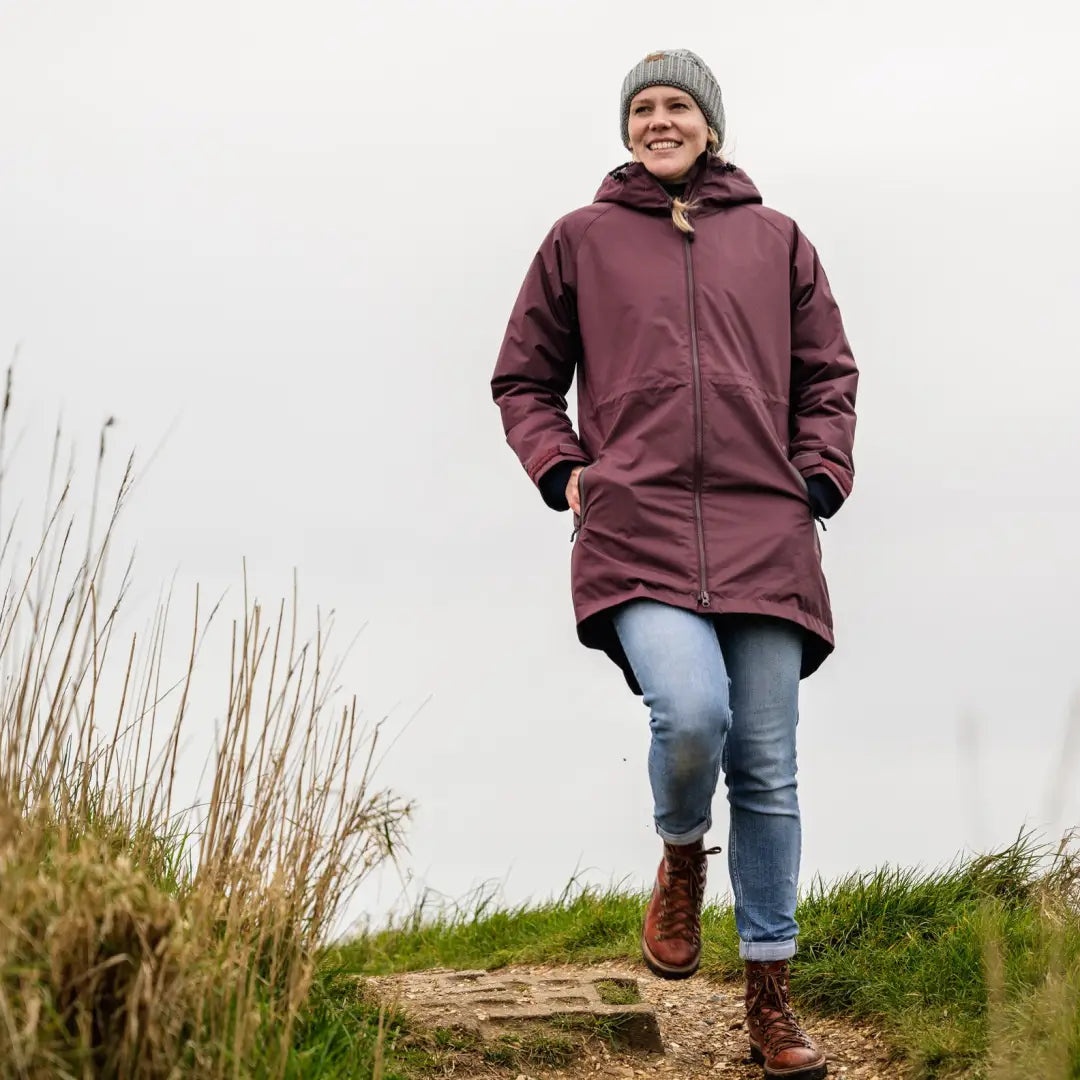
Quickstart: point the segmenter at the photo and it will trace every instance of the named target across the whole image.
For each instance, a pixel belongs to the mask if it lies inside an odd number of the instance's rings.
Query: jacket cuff
[[[818,472],[806,478],[808,494],[813,512],[816,518],[825,519],[832,517],[844,502],[844,495],[837,486],[825,472]]]
[[[839,491],[845,500],[850,496],[852,484],[851,473],[834,462],[820,452],[813,450],[799,452],[791,457],[792,464],[801,474],[806,481],[813,475],[825,475]]]
[[[566,497],[565,490],[573,469],[584,462],[563,459],[542,474],[538,481],[539,490],[546,505],[557,511],[564,511],[570,508]]]
[[[563,442],[549,447],[546,451],[535,455],[529,460],[523,462],[527,473],[534,483],[539,484],[540,477],[555,463],[562,460],[573,460],[577,463],[587,464],[589,460],[583,449],[575,442]]]

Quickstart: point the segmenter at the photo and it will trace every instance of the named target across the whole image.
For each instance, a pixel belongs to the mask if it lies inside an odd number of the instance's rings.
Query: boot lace
[[[786,1050],[813,1046],[812,1040],[802,1029],[788,1001],[784,986],[775,973],[769,972],[764,975],[754,995],[749,1011],[759,1018],[762,1043],[770,1058]]]
[[[665,852],[667,888],[663,891],[656,935],[658,939],[677,939],[690,940],[696,948],[700,943],[700,924],[699,919],[700,905],[706,881],[706,856],[721,853],[721,848],[715,847],[687,854],[669,851]]]

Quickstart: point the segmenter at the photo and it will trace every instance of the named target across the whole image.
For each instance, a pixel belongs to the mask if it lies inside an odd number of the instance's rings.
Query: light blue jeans
[[[803,632],[794,624],[780,619],[745,615],[705,616],[645,598],[627,603],[614,611],[614,625],[650,712],[651,742],[648,763],[657,833],[667,842],[684,845],[702,837],[711,826],[711,806],[721,768],[725,776],[730,813],[728,859],[741,957],[754,961],[787,959],[795,953],[798,930],[795,914],[801,847],[801,823],[797,796],[796,734]]]

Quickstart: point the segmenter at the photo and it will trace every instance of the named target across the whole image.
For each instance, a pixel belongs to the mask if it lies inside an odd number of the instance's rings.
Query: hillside
[[[1080,922],[1077,917],[1080,865],[1067,843],[1050,850],[1023,836],[1006,849],[926,872],[885,867],[828,884],[816,883],[802,898],[798,913],[802,932],[792,980],[795,1004],[830,1055],[830,1075],[863,1078],[1032,1077],[1060,1080],[1080,1079]],[[626,1076],[654,1072],[679,1078],[709,1075],[761,1076],[761,1069],[748,1063],[740,1009],[740,967],[731,908],[711,906],[703,914],[704,957],[699,976],[680,984],[655,979],[639,960],[637,941],[646,896],[586,889],[545,904],[493,911],[490,905],[369,935],[325,953],[322,970],[357,982],[369,1009],[380,1001],[398,1010],[387,1040],[387,1075]],[[632,1050],[610,1024],[570,1024],[568,1030],[521,1038],[508,1050],[498,1035],[481,1041],[461,1032],[452,1016],[440,1023],[423,1016],[423,977],[405,986],[389,975],[434,969],[482,970],[527,977],[559,973],[570,985],[595,973],[636,982],[639,1000],[653,1005],[665,1050],[663,1055]]]

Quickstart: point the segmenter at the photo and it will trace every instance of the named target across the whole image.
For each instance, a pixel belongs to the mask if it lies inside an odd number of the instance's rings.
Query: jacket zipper
[[[694,297],[694,279],[690,236],[684,234],[684,248],[687,273],[687,289],[690,323],[694,402],[695,453],[694,465],[693,490],[698,545],[700,588],[697,598],[700,604],[706,608],[711,604],[707,588],[707,571],[701,493],[703,478],[703,463],[704,449],[703,440],[701,379]]]

